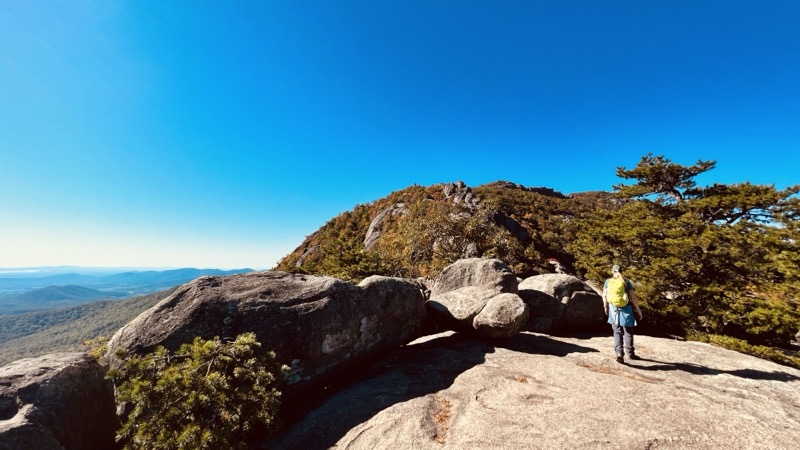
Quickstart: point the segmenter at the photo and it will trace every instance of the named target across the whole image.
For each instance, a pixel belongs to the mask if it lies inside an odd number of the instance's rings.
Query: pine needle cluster
[[[108,376],[115,382],[117,403],[125,405],[129,412],[116,438],[127,449],[174,449],[183,448],[206,449],[244,449],[255,440],[266,436],[276,429],[280,402],[279,382],[288,368],[277,363],[273,352],[256,353],[260,345],[254,333],[244,333],[227,342],[215,337],[209,341],[196,337],[192,343],[184,344],[174,353],[161,346],[148,355],[127,357],[121,369],[111,370]]]

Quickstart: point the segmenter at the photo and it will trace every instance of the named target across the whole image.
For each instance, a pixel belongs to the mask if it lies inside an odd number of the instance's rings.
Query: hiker
[[[642,314],[638,304],[638,299],[635,294],[633,284],[623,277],[619,265],[615,264],[611,268],[612,277],[605,281],[602,296],[605,313],[609,315],[608,321],[613,329],[616,358],[621,364],[624,360],[623,343],[625,351],[630,359],[635,360],[641,358],[635,354],[633,328],[636,324],[633,308],[637,319],[642,320]]]

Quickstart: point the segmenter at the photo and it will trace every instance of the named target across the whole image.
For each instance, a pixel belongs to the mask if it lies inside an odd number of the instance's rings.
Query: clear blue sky
[[[426,185],[461,180],[472,186],[502,179],[571,193],[589,190],[612,190],[617,166],[632,167],[649,151],[685,165],[716,159],[717,167],[700,182],[775,184],[780,189],[800,182],[800,1],[350,1],[4,0],[0,6],[0,267],[47,265],[269,268],[333,216],[413,184]]]

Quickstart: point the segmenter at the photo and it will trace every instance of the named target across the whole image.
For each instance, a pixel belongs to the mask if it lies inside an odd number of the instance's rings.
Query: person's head
[[[621,272],[621,269],[619,265],[617,264],[613,264],[611,270],[612,276],[619,276]]]

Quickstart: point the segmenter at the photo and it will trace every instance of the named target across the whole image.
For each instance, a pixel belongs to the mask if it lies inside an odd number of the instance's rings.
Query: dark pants
[[[614,338],[615,352],[617,356],[623,356],[623,343],[625,351],[629,356],[634,354],[634,342],[633,327],[627,327],[612,323],[611,325],[613,330]]]

